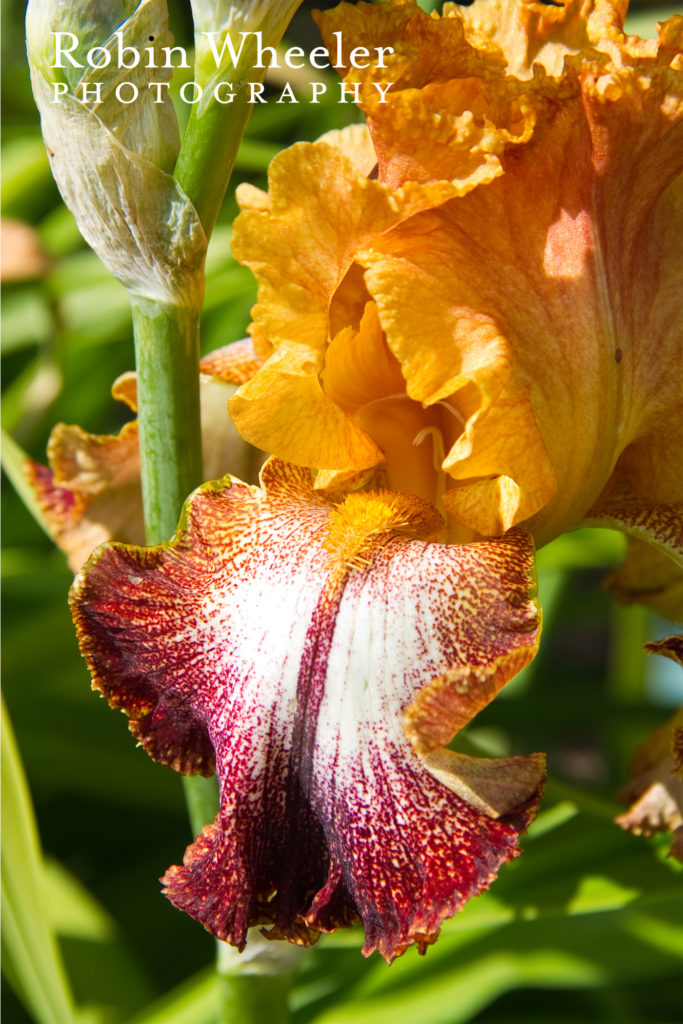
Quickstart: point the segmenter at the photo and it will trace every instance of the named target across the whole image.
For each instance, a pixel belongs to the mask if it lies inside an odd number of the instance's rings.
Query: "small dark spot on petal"
[[[155,38],[152,34],[150,37],[149,35],[149,41],[154,41],[154,37]]]
[[[620,363],[623,357],[623,352],[621,348],[618,348],[615,350],[614,357],[617,364]]]

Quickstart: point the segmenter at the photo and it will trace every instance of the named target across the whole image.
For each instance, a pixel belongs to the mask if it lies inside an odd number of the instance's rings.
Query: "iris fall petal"
[[[269,935],[307,944],[324,932],[360,919],[366,931],[365,954],[377,949],[389,961],[414,942],[422,950],[436,937],[442,920],[491,883],[500,865],[516,855],[518,835],[534,814],[544,773],[542,756],[478,763],[439,747],[535,654],[540,619],[532,590],[532,546],[527,534],[465,546],[438,544],[444,523],[432,507],[412,496],[380,491],[332,499],[315,490],[310,472],[271,459],[262,473],[263,490],[228,480],[201,488],[188,503],[178,534],[169,545],[144,550],[111,544],[100,549],[74,582],[71,599],[80,644],[98,690],[130,716],[132,732],[153,757],[183,772],[211,772],[215,763],[221,791],[220,813],[188,850],[183,865],[170,868],[164,880],[168,897],[218,936],[242,947],[249,926],[270,925]],[[430,701],[419,707],[419,695],[431,685],[444,695],[438,736],[434,731]]]

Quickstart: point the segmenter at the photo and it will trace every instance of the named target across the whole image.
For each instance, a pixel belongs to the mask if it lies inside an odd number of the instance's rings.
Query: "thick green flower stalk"
[[[175,171],[176,176],[195,203],[206,231],[210,233],[223,198],[227,179],[223,181],[217,168],[232,168],[254,100],[253,91],[246,81],[257,82],[264,80],[266,67],[256,67],[256,38],[262,47],[276,47],[301,0],[256,0],[243,4],[217,3],[212,0],[191,0],[196,50],[194,75],[197,103],[193,104],[184,142]]]

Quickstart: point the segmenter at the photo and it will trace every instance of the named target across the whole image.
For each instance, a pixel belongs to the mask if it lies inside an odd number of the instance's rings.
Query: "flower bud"
[[[196,305],[199,301],[206,240],[194,207],[171,174],[180,145],[176,116],[166,90],[172,69],[156,66],[165,63],[154,55],[172,43],[165,0],[123,0],[68,3],[63,0],[29,0],[26,19],[27,44],[32,84],[53,174],[63,198],[74,215],[84,237],[112,273],[134,294],[171,304]]]
[[[195,76],[204,88],[204,105],[219,81],[230,80],[239,82],[248,69],[252,79],[260,73],[263,78],[269,62],[267,51],[260,63],[258,57],[264,47],[276,47],[302,0],[252,0],[246,3],[236,4],[220,0],[191,0],[195,31],[195,47],[196,55]]]

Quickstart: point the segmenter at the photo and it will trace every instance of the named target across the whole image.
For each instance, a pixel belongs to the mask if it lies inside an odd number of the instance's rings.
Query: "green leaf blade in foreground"
[[[32,806],[17,747],[3,701],[2,708],[2,909],[3,924],[2,943],[3,968],[21,1000],[40,1024],[72,1024],[76,1015],[57,945],[46,918],[41,857]]]
[[[220,980],[213,968],[208,968],[194,976],[151,1005],[144,1011],[129,1020],[126,1024],[219,1024],[221,1017],[221,1003]]]
[[[1,433],[1,457],[2,469],[4,470],[26,508],[49,537],[49,530],[43,514],[39,506],[34,492],[24,472],[24,465],[27,460],[28,456],[4,429]]]
[[[73,984],[74,996],[80,1012],[89,1022],[96,1021],[106,1024],[117,1024],[148,1004],[155,994],[154,987],[146,975],[138,956],[124,942],[119,928],[108,912],[80,882],[77,878],[56,861],[48,859],[45,864],[46,907],[53,930],[57,936],[67,972]]]

